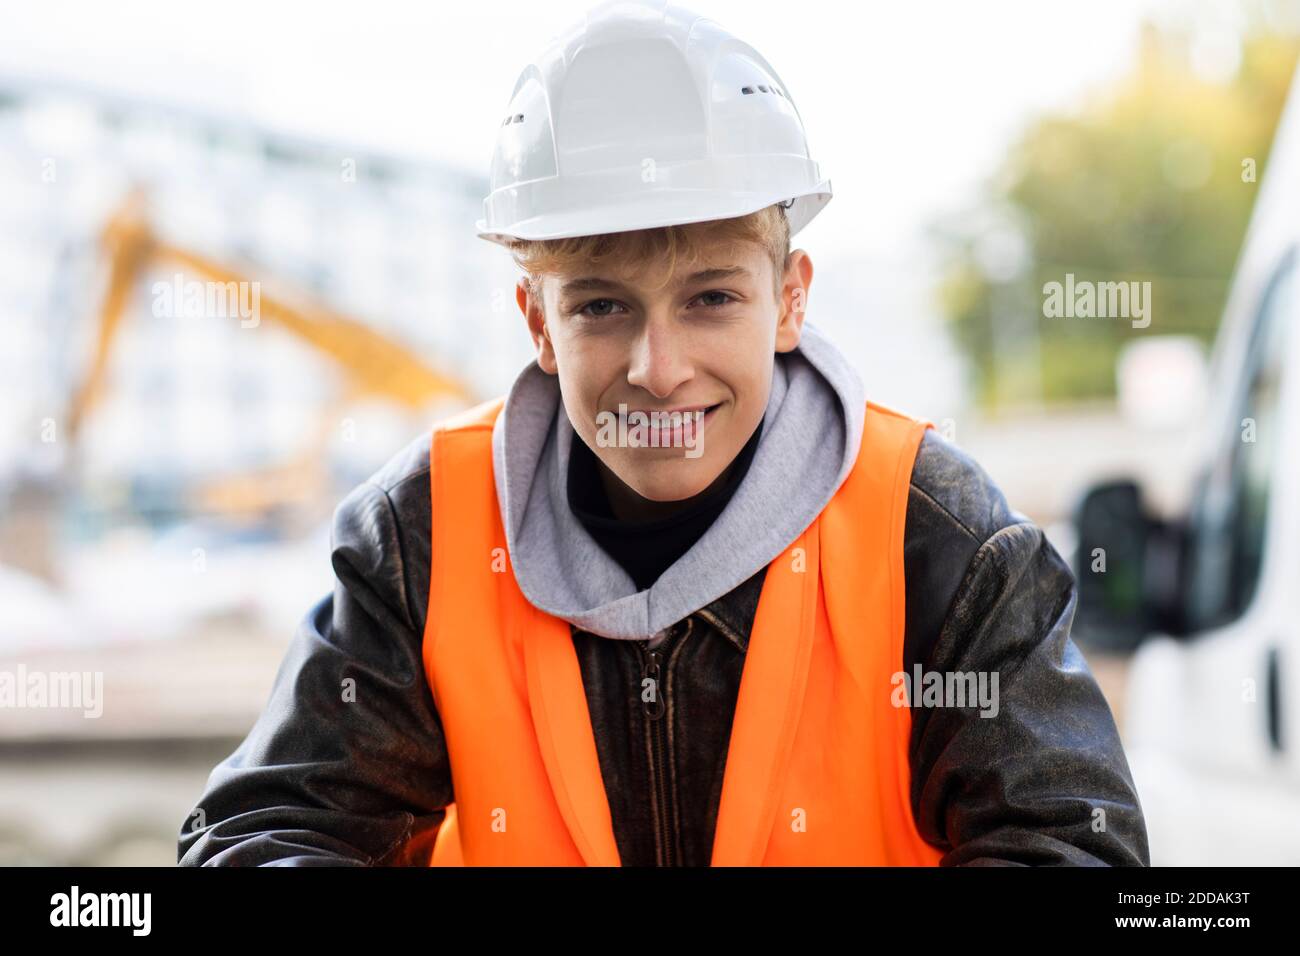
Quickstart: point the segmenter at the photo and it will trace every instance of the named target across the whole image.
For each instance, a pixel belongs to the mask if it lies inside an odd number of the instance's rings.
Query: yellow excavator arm
[[[331,419],[352,399],[385,398],[417,412],[441,397],[472,404],[472,395],[464,384],[429,367],[400,345],[358,321],[311,302],[301,303],[260,291],[258,319],[280,327],[336,361],[349,380],[345,395],[324,415],[305,452],[279,466],[254,473],[217,478],[193,490],[195,508],[251,517],[291,501],[299,501],[323,490],[324,473],[319,464],[319,449],[328,441],[335,424]],[[199,253],[163,241],[150,230],[143,208],[143,196],[134,193],[107,224],[101,239],[109,262],[107,290],[99,313],[95,345],[86,372],[74,391],[67,423],[68,438],[74,442],[102,390],[112,348],[130,306],[131,295],[143,271],[154,263],[168,260],[202,280],[225,285],[249,281],[246,276]]]
[[[465,385],[427,366],[403,347],[362,323],[314,303],[291,303],[284,298],[259,292],[260,320],[279,326],[335,360],[349,377],[354,396],[385,398],[417,411],[440,397],[472,401]],[[98,319],[97,339],[88,369],[72,400],[68,421],[69,437],[75,437],[102,387],[112,347],[130,303],[131,294],[142,271],[156,261],[170,261],[202,280],[223,284],[248,282],[248,277],[203,255],[160,240],[150,230],[138,195],[128,200],[106,225],[102,240],[109,259],[108,287]]]

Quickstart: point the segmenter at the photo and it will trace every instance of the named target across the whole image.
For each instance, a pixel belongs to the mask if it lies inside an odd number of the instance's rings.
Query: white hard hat
[[[584,19],[554,38],[544,52],[521,72],[498,132],[483,217],[475,223],[479,237],[504,244],[515,238],[535,240],[591,235],[743,216],[776,203],[785,203],[792,237],[831,200],[831,186],[809,154],[802,119],[783,81],[757,51],[710,20],[664,0],[613,0],[591,10]]]

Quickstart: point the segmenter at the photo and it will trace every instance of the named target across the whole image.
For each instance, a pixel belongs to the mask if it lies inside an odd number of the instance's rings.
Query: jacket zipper
[[[662,666],[677,638],[684,631],[674,624],[668,636],[659,648],[650,650],[649,640],[638,642],[638,649],[642,657],[642,687],[644,691],[646,679],[653,680],[654,701],[643,700],[643,710],[651,725],[651,781],[655,798],[655,837],[659,866],[675,866],[673,851],[675,836],[672,828],[664,824],[671,807],[666,768],[666,732],[662,718],[666,712]]]

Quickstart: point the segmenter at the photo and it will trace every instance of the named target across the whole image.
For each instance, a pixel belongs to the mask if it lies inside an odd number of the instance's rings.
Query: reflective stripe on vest
[[[861,449],[850,475],[818,517],[768,567],[748,645],[727,755],[711,860],[713,866],[786,865],[936,865],[943,852],[920,837],[910,808],[909,709],[894,706],[894,677],[903,667],[904,614],[903,537],[912,467],[926,424],[867,402]],[[423,642],[424,665],[446,738],[455,796],[431,853],[431,865],[621,865],[570,624],[535,608],[522,594],[511,570],[494,481],[491,435],[504,395],[435,426],[430,450],[432,511],[429,609]]]

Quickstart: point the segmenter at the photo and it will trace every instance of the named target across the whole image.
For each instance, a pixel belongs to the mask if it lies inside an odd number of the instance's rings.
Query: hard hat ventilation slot
[[[776,86],[769,86],[765,84],[758,84],[754,86],[742,86],[741,93],[748,95],[756,92],[769,93],[774,93],[785,98],[785,94]]]
[[[520,113],[518,114],[509,115],[505,117],[500,125],[508,125],[514,123],[522,123],[524,119],[524,114]]]

